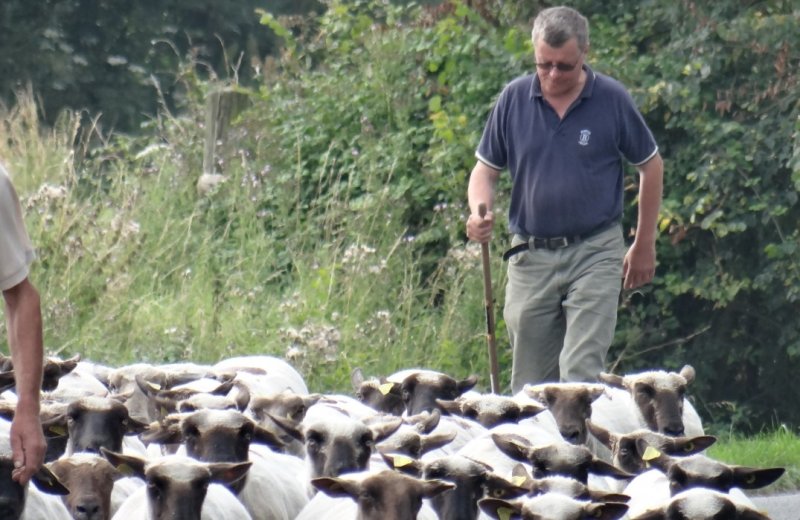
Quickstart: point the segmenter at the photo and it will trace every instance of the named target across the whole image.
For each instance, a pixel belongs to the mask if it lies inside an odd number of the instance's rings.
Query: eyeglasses
[[[584,54],[583,52],[580,52],[578,59],[572,64],[561,62],[536,62],[535,64],[538,69],[545,72],[549,72],[555,69],[561,72],[571,72],[577,67],[581,60]]]
[[[536,67],[542,71],[551,72],[554,68],[562,72],[569,72],[574,70],[577,66],[581,58],[573,64],[571,64],[560,62],[536,62]]]

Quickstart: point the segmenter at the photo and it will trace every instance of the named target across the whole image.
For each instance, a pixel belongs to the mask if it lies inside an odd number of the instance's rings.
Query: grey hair
[[[589,29],[588,20],[576,10],[565,6],[559,6],[543,10],[539,13],[534,21],[532,32],[532,40],[534,44],[540,39],[549,46],[559,48],[572,38],[576,39],[579,49],[584,52],[588,51],[589,37]]]

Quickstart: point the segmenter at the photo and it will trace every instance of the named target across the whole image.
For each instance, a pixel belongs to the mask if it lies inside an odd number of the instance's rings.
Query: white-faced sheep
[[[325,501],[317,499],[319,503],[326,505],[325,511],[319,511],[310,507],[301,514],[297,520],[316,520],[323,518],[330,520],[436,520],[437,516],[429,506],[423,504],[423,500],[437,495],[454,487],[451,483],[435,480],[430,481],[417,479],[391,470],[385,470],[378,473],[367,473],[351,474],[336,478],[330,477],[314,478],[311,483],[319,490],[332,497],[343,497],[349,500]]]
[[[593,408],[592,421],[610,431],[618,433],[626,433],[641,428],[645,428],[671,436],[702,436],[704,432],[701,419],[686,396],[688,385],[694,381],[696,371],[687,364],[678,373],[659,370],[648,371],[622,376],[604,373],[599,375],[599,380],[611,387],[605,396],[594,403]]]
[[[173,455],[150,461],[134,456],[128,456],[103,450],[104,456],[117,468],[145,480],[147,486],[142,486],[125,501],[114,516],[112,520],[156,520],[168,518],[172,520],[252,520],[242,503],[224,486],[234,483],[245,476],[252,463],[203,463],[190,458]]]
[[[692,488],[676,495],[660,506],[630,517],[630,520],[703,520],[714,519],[737,520],[769,520],[768,516],[749,505],[737,501],[729,495],[705,488]]]

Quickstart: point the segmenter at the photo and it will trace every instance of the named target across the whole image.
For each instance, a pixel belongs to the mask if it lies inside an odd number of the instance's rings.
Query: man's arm
[[[467,235],[471,240],[483,243],[488,242],[491,238],[494,221],[492,212],[496,184],[500,171],[494,169],[478,160],[471,173],[468,186],[468,203],[471,211],[466,224]],[[482,203],[486,205],[487,213],[482,219],[479,215],[478,207]]]
[[[40,421],[40,390],[42,378],[43,356],[42,321],[39,293],[27,278],[15,286],[3,291],[9,344],[13,361],[18,402],[11,428],[11,443],[13,460],[16,468],[12,474],[13,478],[24,484],[37,472],[44,460],[46,445]]]
[[[656,259],[655,241],[657,234],[657,224],[663,189],[663,160],[657,152],[649,161],[637,167],[640,177],[638,213],[638,222],[634,242],[625,256],[623,265],[624,289],[634,289],[652,281],[655,273]]]

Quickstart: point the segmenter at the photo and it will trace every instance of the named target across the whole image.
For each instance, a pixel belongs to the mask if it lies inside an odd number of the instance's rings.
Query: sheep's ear
[[[129,417],[126,422],[127,424],[127,430],[125,435],[137,435],[147,430],[150,424],[145,423]]]
[[[773,483],[784,474],[785,468],[779,467],[762,469],[737,466],[733,466],[733,471],[735,486],[745,489],[758,489]]]
[[[467,391],[472,389],[476,385],[478,380],[478,376],[473,374],[466,378],[462,380],[457,382],[457,387],[460,394],[462,394]]]
[[[512,470],[512,479],[511,483],[516,486],[531,491],[535,490],[533,487],[536,482],[529,473],[523,464],[516,464]]]
[[[14,370],[0,373],[0,392],[5,391],[15,386]]]
[[[141,478],[145,478],[145,472],[144,470],[146,463],[145,459],[130,455],[125,455],[108,450],[105,448],[101,447],[100,452],[116,469],[126,476],[135,476]]]
[[[590,419],[586,419],[585,423],[588,431],[599,441],[605,446],[610,449],[612,449],[613,441],[614,440],[613,435],[611,432],[593,423]]]
[[[54,416],[42,422],[42,426],[44,433],[47,438],[53,438],[62,437],[68,435],[67,422],[67,416],[65,412]]]
[[[687,383],[690,384],[694,381],[696,374],[695,370],[692,366],[687,364],[680,370],[679,374],[686,379]]]
[[[586,506],[586,511],[587,517],[600,520],[611,520],[618,519],[628,511],[628,505],[623,503],[606,502],[608,503],[593,503]],[[642,517],[636,517],[640,519]]]
[[[43,465],[31,479],[39,490],[48,494],[57,495],[66,495],[70,494],[70,490],[65,487],[47,465]]]
[[[449,414],[462,415],[461,405],[460,401],[456,400],[443,400],[438,398],[434,400],[438,406],[445,412]]]
[[[380,423],[374,425],[370,425],[369,428],[372,431],[375,444],[385,439],[397,431],[402,424],[402,419],[399,417],[392,417],[391,419],[383,421]]]
[[[612,374],[603,372],[598,375],[598,380],[603,383],[615,388],[625,389],[623,378],[622,376]]]
[[[273,415],[267,412],[262,413],[270,419],[293,438],[301,442],[305,442],[305,437],[303,433],[296,423],[293,421]]]
[[[520,413],[519,418],[520,420],[533,417],[546,410],[547,410],[547,407],[537,402],[527,402],[524,404],[520,405]]]
[[[286,445],[276,434],[265,428],[257,424],[256,424],[254,429],[253,440],[252,442],[265,445],[276,451],[283,451]]]
[[[454,430],[449,432],[445,432],[426,435],[422,436],[422,446],[421,453],[426,453],[434,449],[440,448],[447,445],[453,441],[458,433]]]
[[[426,480],[421,482],[423,486],[422,495],[427,498],[431,498],[456,487],[455,484],[441,480]]]
[[[696,437],[689,437],[669,438],[667,444],[663,449],[670,455],[677,456],[683,456],[695,454],[704,450],[716,442],[717,438],[713,436],[698,436]]]
[[[493,433],[491,436],[496,446],[504,453],[515,460],[522,461],[528,461],[528,456],[531,447],[529,442],[523,437],[513,434],[501,434]]]
[[[626,504],[631,500],[631,497],[628,495],[620,493],[612,493],[604,491],[598,490],[593,490],[589,489],[589,496],[592,502],[612,502]]]
[[[417,460],[402,454],[386,453],[381,452],[381,456],[389,467],[398,471],[417,477],[421,476],[423,472],[423,463]]]
[[[642,459],[645,463],[646,467],[654,466],[665,472],[673,458],[663,453],[649,444],[645,439],[640,438],[636,440],[636,448]]]
[[[521,503],[492,498],[485,498],[478,501],[478,505],[482,511],[494,519],[504,520],[521,519],[522,504]]]
[[[619,479],[633,478],[631,477],[635,476],[622,470],[611,464],[600,459],[594,458],[590,465],[590,472],[599,475],[604,475],[612,478]]]
[[[211,473],[211,479],[212,481],[226,485],[230,485],[245,477],[253,462],[246,461],[248,462],[230,463],[209,463],[208,467]]]
[[[315,478],[310,481],[314,487],[328,495],[334,497],[350,497],[356,500],[360,492],[360,487],[358,483],[346,479],[327,477]]]
[[[351,372],[350,378],[352,387],[354,392],[358,391],[365,380],[363,373],[360,367],[355,367]]]
[[[237,391],[234,401],[237,410],[244,412],[247,408],[250,402],[251,398],[251,394],[249,390],[245,385],[241,384],[236,384],[235,387]]]

